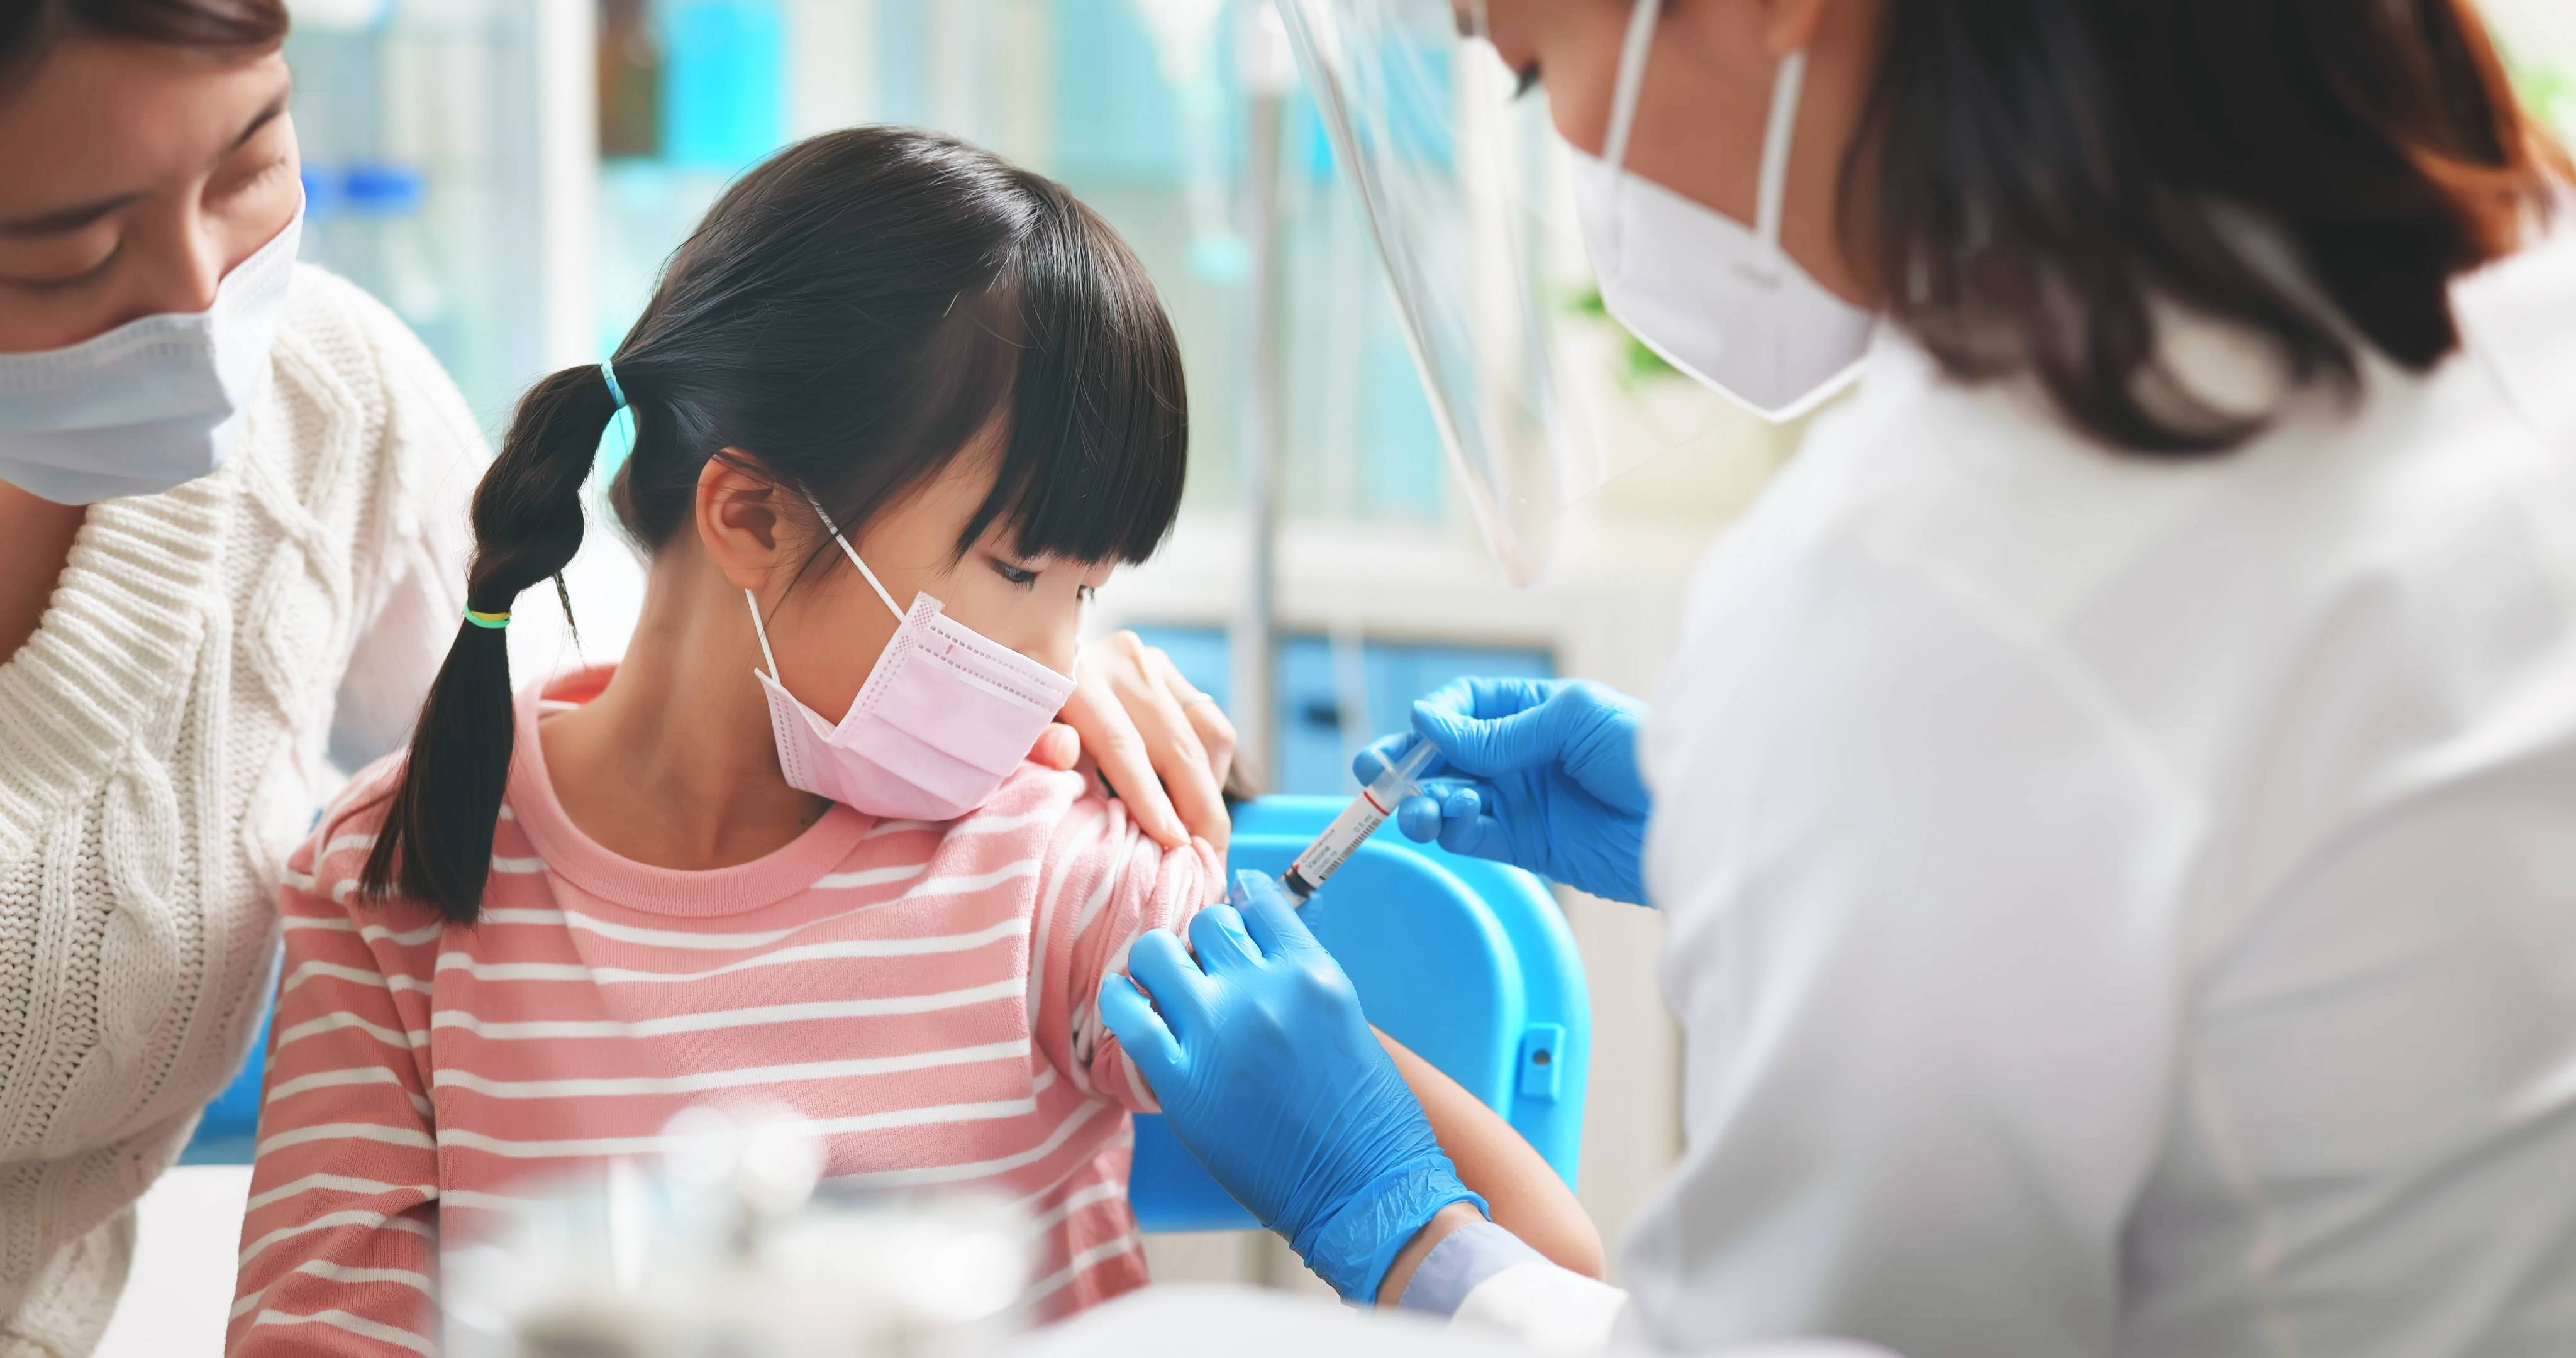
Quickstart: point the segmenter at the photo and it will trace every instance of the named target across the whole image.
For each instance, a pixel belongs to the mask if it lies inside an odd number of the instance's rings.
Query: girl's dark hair
[[[2202,454],[2237,447],[2269,422],[2211,409],[2160,363],[2151,299],[2247,328],[2275,345],[2296,382],[2359,389],[2361,341],[2414,372],[2428,370],[2460,344],[2447,287],[2453,278],[2512,251],[2565,183],[2566,161],[2518,104],[2502,64],[2469,0],[1895,0],[1886,6],[1883,60],[1843,171],[1843,238],[1905,329],[1962,380],[2033,376],[2072,424],[2115,448],[2150,454]],[[2296,268],[2266,267],[2247,235],[2271,235]]]
[[[961,555],[995,523],[1008,525],[1022,554],[1139,562],[1158,548],[1178,510],[1186,463],[1187,405],[1177,341],[1146,273],[1107,225],[1059,185],[946,136],[898,128],[860,128],[820,136],[781,151],[730,188],[673,258],[651,302],[611,359],[636,421],[636,444],[609,491],[624,530],[651,552],[690,529],[701,470],[719,456],[801,497],[810,493],[853,538],[879,512],[937,474],[998,418],[1004,435],[997,482],[955,545]],[[402,777],[360,880],[367,894],[415,897],[460,924],[476,921],[513,749],[514,712],[503,633],[464,623],[424,706]],[[555,372],[530,390],[472,505],[477,548],[468,578],[468,607],[494,613],[564,568],[583,540],[582,488],[615,405],[597,366]],[[817,524],[806,570],[833,550]]]
[[[36,59],[61,38],[76,35],[121,39],[177,47],[258,52],[281,44],[290,27],[284,0],[0,0],[0,96],[11,91]]]

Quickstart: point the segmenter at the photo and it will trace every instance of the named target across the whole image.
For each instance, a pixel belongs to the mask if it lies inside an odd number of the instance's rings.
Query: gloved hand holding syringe
[[[1279,880],[1300,907],[1365,843],[1403,800],[1419,791],[1416,780],[1438,754],[1430,741],[1417,739],[1415,745],[1374,779],[1295,860]]]

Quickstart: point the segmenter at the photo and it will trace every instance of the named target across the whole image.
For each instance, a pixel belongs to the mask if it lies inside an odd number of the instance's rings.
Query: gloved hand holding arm
[[[1516,866],[1600,897],[1643,904],[1641,852],[1650,799],[1638,772],[1636,742],[1645,707],[1607,687],[1586,681],[1462,678],[1443,686],[1413,705],[1413,733],[1387,737],[1359,753],[1352,771],[1366,785],[1419,734],[1441,752],[1418,795],[1397,807],[1396,822],[1409,839]]]
[[[1314,1271],[1349,1301],[1376,1301],[1398,1253],[1448,1206],[1484,1203],[1461,1183],[1419,1104],[1366,1022],[1346,974],[1307,930],[1276,883],[1250,872],[1237,877],[1237,902],[1205,909],[1189,925],[1195,960],[1169,932],[1148,932],[1130,950],[1128,970],[1153,998],[1125,977],[1111,976],[1102,987],[1099,1012],[1155,1095],[1174,1134],[1263,1224],[1282,1235]]]

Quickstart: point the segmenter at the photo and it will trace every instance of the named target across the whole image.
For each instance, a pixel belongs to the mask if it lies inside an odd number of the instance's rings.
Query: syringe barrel
[[[1416,778],[1436,753],[1428,741],[1422,741],[1363,790],[1298,857],[1281,877],[1282,884],[1301,904],[1328,880],[1386,820],[1402,800],[1417,790]]]

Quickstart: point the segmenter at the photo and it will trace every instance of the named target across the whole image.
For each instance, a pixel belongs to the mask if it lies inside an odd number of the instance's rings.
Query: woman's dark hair
[[[960,556],[994,524],[1007,525],[1023,555],[1139,562],[1156,551],[1177,513],[1186,465],[1187,405],[1177,341],[1146,273],[1107,225],[1059,185],[946,136],[901,128],[859,128],[820,136],[785,149],[732,186],[673,258],[652,300],[611,360],[635,416],[636,444],[609,489],[624,530],[651,552],[690,530],[701,469],[715,457],[818,503],[854,538],[875,515],[936,475],[998,420],[1003,435],[997,482],[954,546]],[[462,924],[476,921],[512,754],[514,713],[503,633],[465,622],[425,703],[402,776],[360,881],[369,895],[409,895]],[[475,493],[468,608],[496,613],[567,565],[583,538],[582,487],[615,407],[601,369],[584,365],[545,377],[523,398],[502,450]],[[833,549],[817,524],[806,570]]]
[[[2514,250],[2565,183],[2566,161],[2517,102],[2501,62],[2469,0],[1889,0],[1881,66],[1842,174],[1845,247],[1872,277],[1896,321],[1962,380],[2033,376],[2073,425],[2116,448],[2150,454],[2200,454],[2232,449],[2265,428],[2269,417],[2213,409],[2160,363],[2152,301],[2246,328],[2274,344],[2295,381],[2359,390],[2363,341],[2410,371],[2427,371],[2460,344],[2447,288],[2452,279]],[[2248,236],[2269,236],[2294,267],[2267,266]]]
[[[0,0],[0,96],[13,90],[21,77],[57,40],[74,35],[130,40],[166,46],[254,53],[277,46],[289,32],[289,17],[283,0]]]

